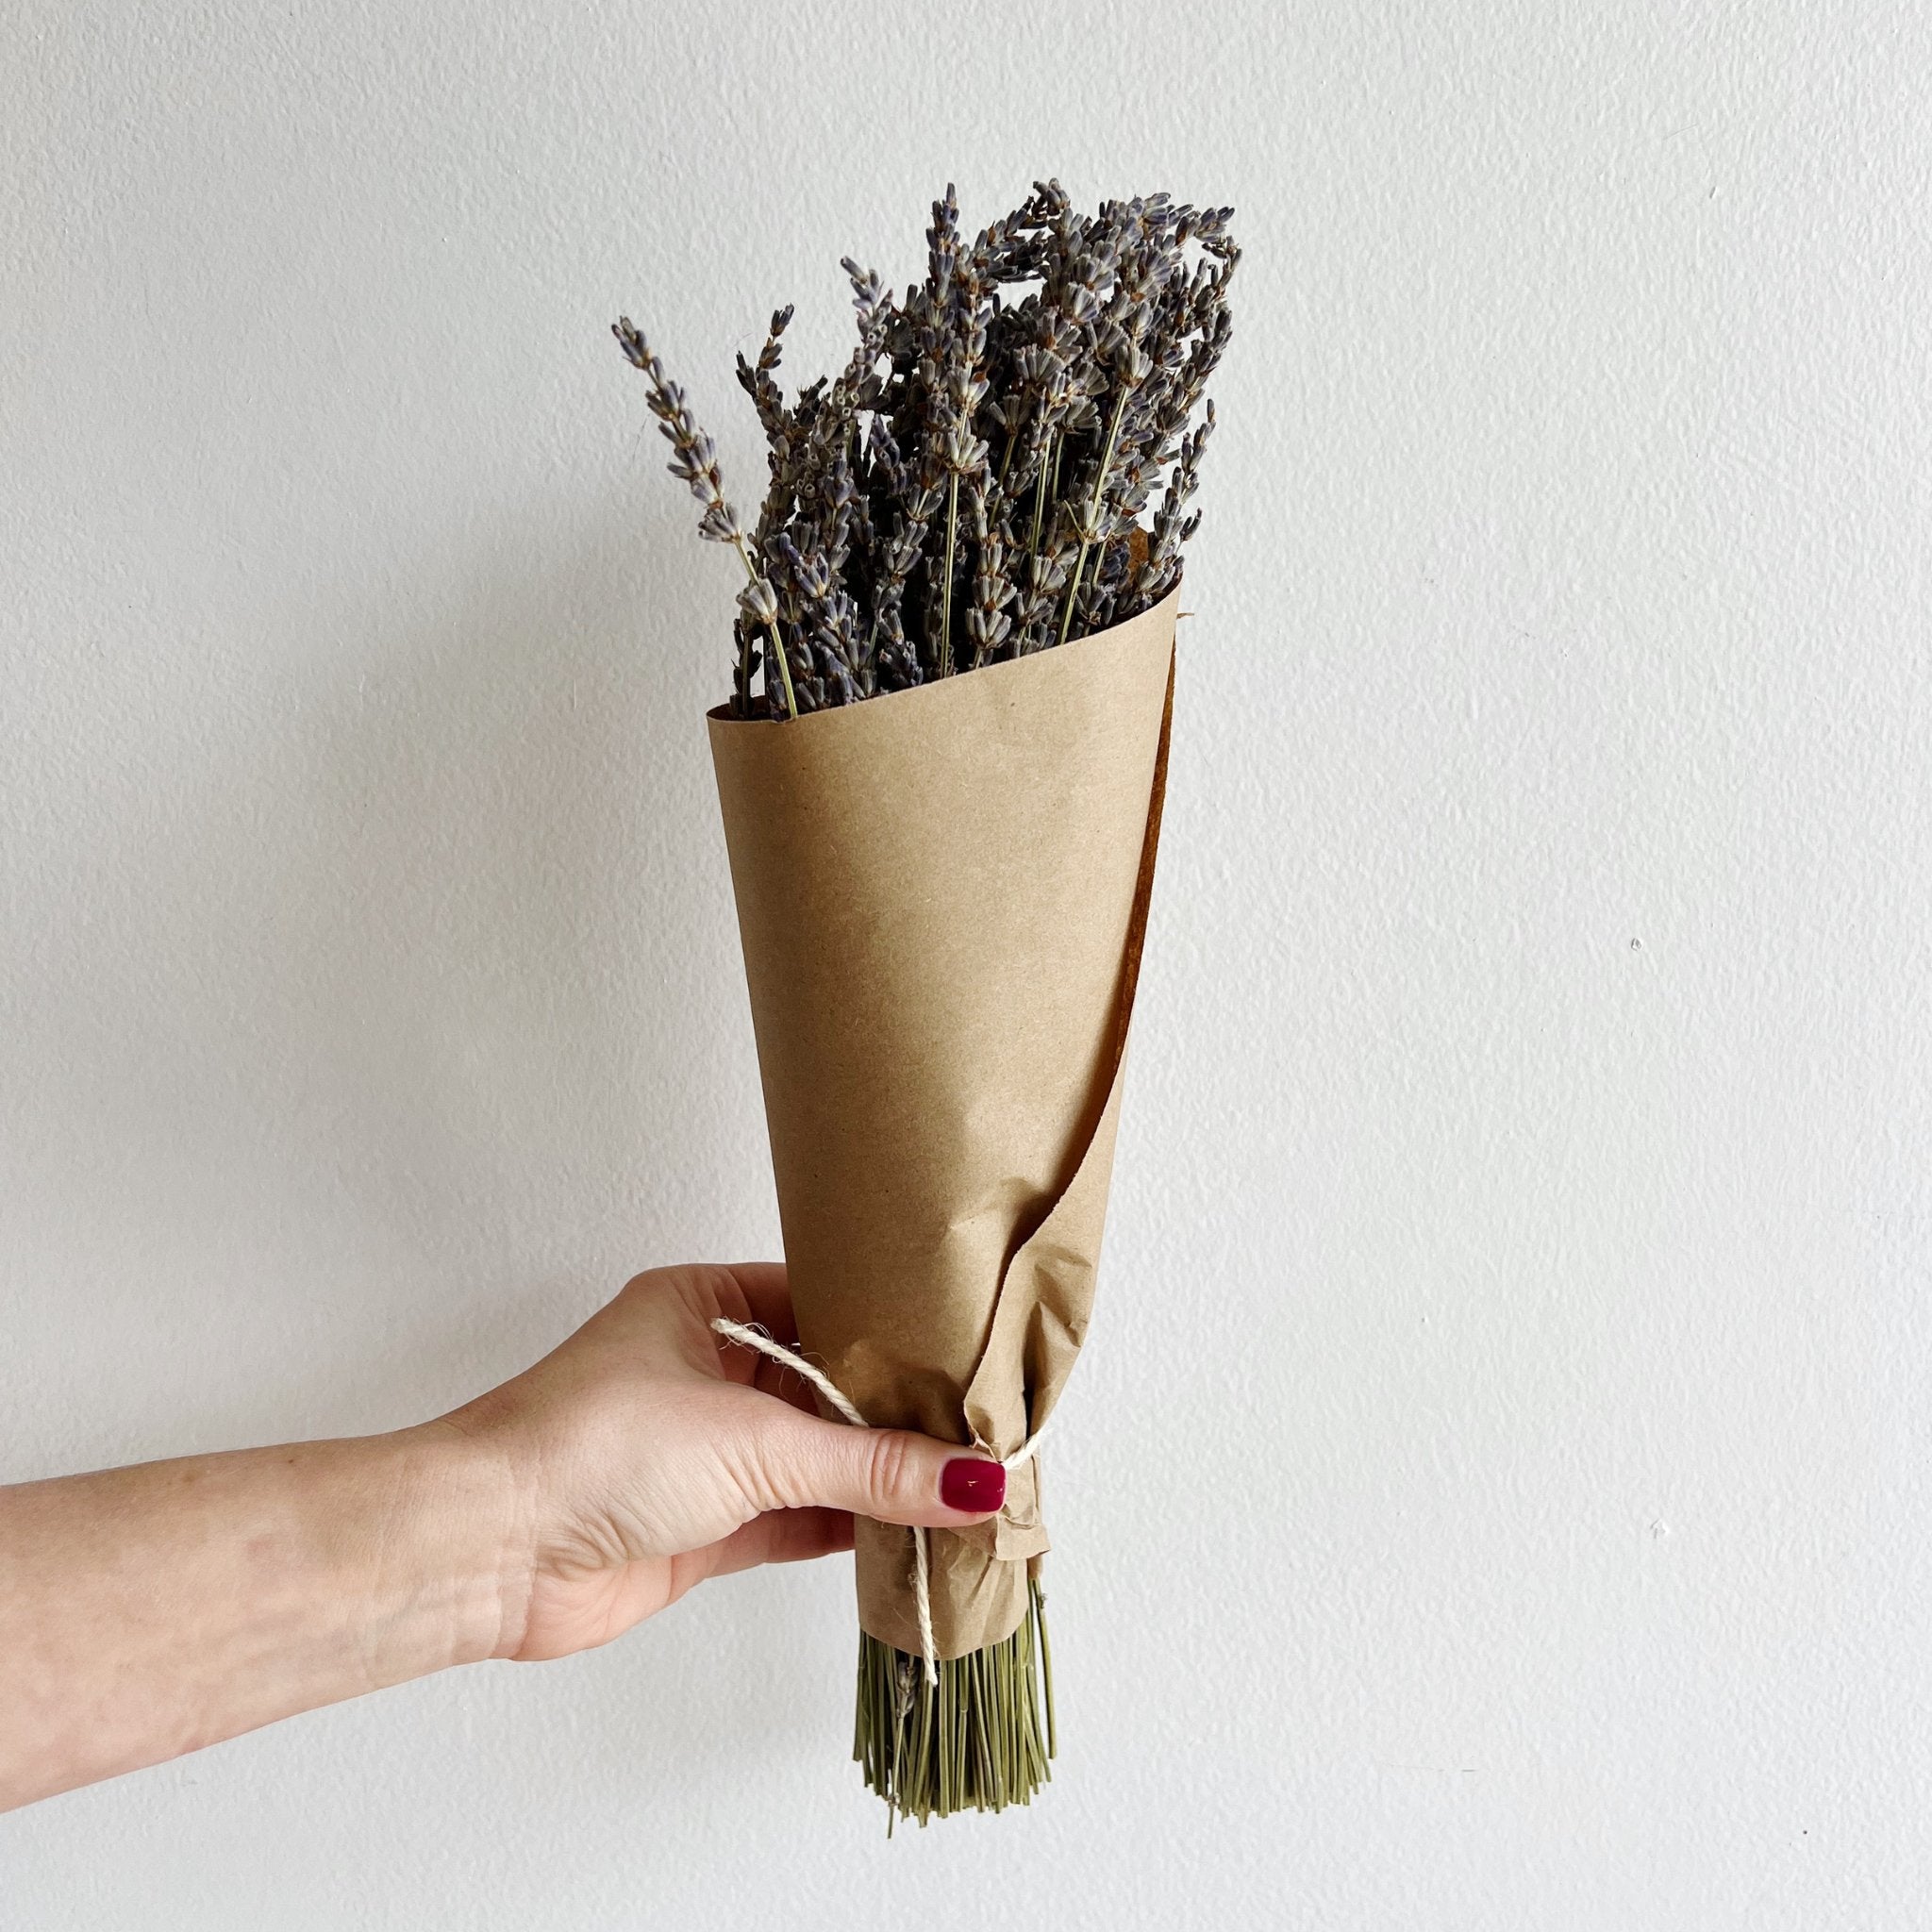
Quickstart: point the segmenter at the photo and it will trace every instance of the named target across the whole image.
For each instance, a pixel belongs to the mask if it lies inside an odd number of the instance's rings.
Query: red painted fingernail
[[[996,1511],[1003,1506],[1007,1485],[1007,1469],[998,1461],[963,1457],[951,1459],[943,1467],[940,1485],[941,1501],[948,1507],[963,1513],[984,1514]]]

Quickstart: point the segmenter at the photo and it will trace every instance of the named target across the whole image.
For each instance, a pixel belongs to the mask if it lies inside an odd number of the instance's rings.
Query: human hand
[[[793,1337],[782,1267],[693,1267],[642,1274],[555,1352],[494,1391],[436,1422],[380,1434],[208,1454],[0,1488],[0,1810],[231,1737],[274,1720],[482,1657],[548,1658],[604,1642],[713,1574],[849,1547],[853,1509],[885,1522],[952,1527],[991,1514],[1005,1495],[1001,1465],[918,1435],[821,1421],[791,1371],[711,1332],[718,1315]]]
[[[993,1513],[1004,1500],[1005,1471],[998,1463],[908,1431],[862,1429],[820,1418],[803,1379],[753,1351],[724,1342],[709,1328],[715,1316],[761,1325],[781,1342],[796,1340],[782,1265],[667,1267],[640,1275],[556,1351],[520,1375],[443,1420],[499,1463],[515,1504],[503,1563],[503,1637],[496,1655],[530,1661],[602,1645],[708,1578],[766,1562],[813,1557],[851,1547],[853,1511],[882,1522],[952,1528]]]

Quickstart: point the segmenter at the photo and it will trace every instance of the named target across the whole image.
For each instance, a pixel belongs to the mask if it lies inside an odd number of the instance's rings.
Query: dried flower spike
[[[1172,591],[1199,514],[1190,510],[1213,415],[1191,428],[1231,336],[1227,286],[1239,260],[1226,208],[1193,208],[1158,192],[1079,212],[1058,182],[1042,182],[1018,209],[968,240],[952,187],[933,205],[924,277],[895,299],[878,275],[846,258],[858,340],[844,372],[785,401],[775,377],[791,308],[776,310],[757,362],[737,361],[767,442],[770,480],[756,527],[746,533],[723,491],[714,448],[639,331],[621,320],[616,339],[650,382],[649,403],[673,448],[672,470],[701,502],[700,535],[736,547],[748,577],[739,603],[735,713],[785,716],[872,696],[1056,644],[1134,615]],[[765,709],[757,712],[750,689],[754,638],[764,638]]]
[[[649,407],[659,421],[660,431],[674,447],[670,473],[687,482],[703,508],[699,525],[700,538],[732,543],[753,585],[761,581],[748,551],[737,514],[724,496],[713,441],[699,427],[679,386],[668,380],[660,361],[627,316],[613,324],[613,333],[629,360],[645,375],[650,387]],[[782,678],[788,714],[797,716],[797,707],[785,650],[774,619],[769,623],[774,653]],[[782,325],[774,316],[774,340]]]

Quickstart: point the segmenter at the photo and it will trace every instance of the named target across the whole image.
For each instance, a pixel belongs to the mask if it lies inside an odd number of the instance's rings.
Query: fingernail
[[[941,1501],[949,1507],[963,1513],[985,1514],[998,1510],[1004,1503],[1007,1485],[1007,1470],[1001,1462],[977,1458],[953,1458],[944,1465],[940,1485]]]

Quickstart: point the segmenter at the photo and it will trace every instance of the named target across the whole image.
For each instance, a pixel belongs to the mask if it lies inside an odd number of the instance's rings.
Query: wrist
[[[384,1440],[397,1460],[401,1560],[391,1580],[393,1594],[441,1628],[440,1664],[454,1665],[510,1655],[517,1645],[527,1608],[532,1571],[527,1507],[512,1458],[491,1432],[469,1430],[452,1417],[399,1431]]]

